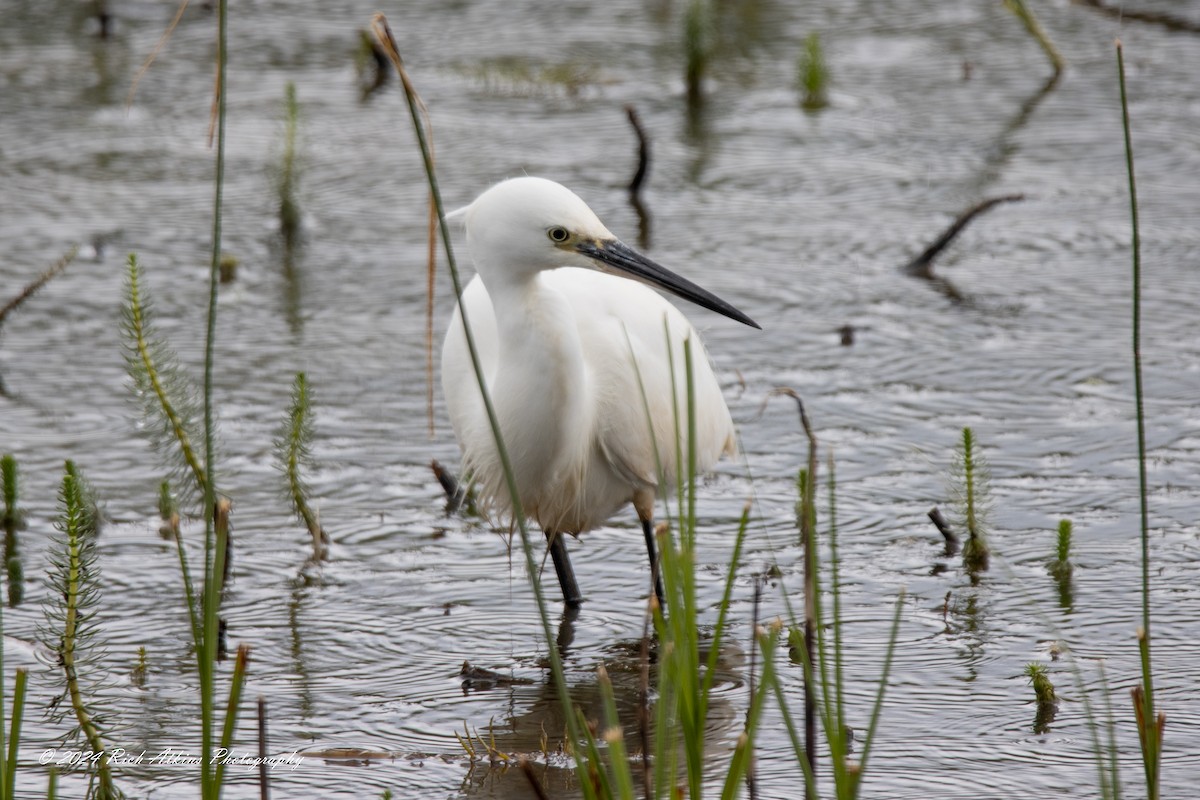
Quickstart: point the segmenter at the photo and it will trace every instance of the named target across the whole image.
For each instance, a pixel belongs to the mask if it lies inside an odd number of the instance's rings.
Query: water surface
[[[443,196],[455,207],[504,176],[542,174],[575,188],[623,239],[638,241],[639,218],[624,196],[636,147],[622,107],[635,104],[653,143],[647,251],[759,319],[762,334],[689,307],[715,361],[742,437],[743,460],[725,465],[703,486],[700,589],[712,624],[741,506],[753,499],[754,525],[732,605],[733,635],[709,728],[714,789],[745,712],[753,575],[776,563],[782,575],[765,595],[763,617],[784,613],[783,593],[800,602],[794,479],[807,448],[790,400],[764,398],[782,384],[802,394],[825,452],[836,457],[850,724],[865,727],[895,598],[906,589],[894,674],[863,794],[888,798],[1095,797],[1098,785],[1081,692],[1100,702],[1101,658],[1117,721],[1123,783],[1135,795],[1141,770],[1127,689],[1138,680],[1134,630],[1140,622],[1137,473],[1131,357],[1129,224],[1113,43],[1126,44],[1143,227],[1144,330],[1156,686],[1168,717],[1163,796],[1181,796],[1200,779],[1197,632],[1198,393],[1197,294],[1200,50],[1194,35],[1117,21],[1072,4],[1038,9],[1070,65],[1053,89],[1042,54],[1002,4],[754,2],[721,11],[723,39],[700,113],[684,107],[678,9],[669,4],[424,3],[386,10],[434,121]],[[273,776],[273,797],[526,797],[522,776],[468,763],[454,733],[493,725],[502,748],[530,752],[563,729],[543,664],[546,650],[521,561],[488,526],[447,516],[428,461],[456,464],[457,450],[439,398],[434,437],[427,435],[424,371],[425,186],[406,111],[394,82],[364,99],[351,56],[375,6],[345,0],[310,9],[266,1],[232,11],[225,248],[242,262],[238,280],[221,291],[215,396],[221,433],[220,487],[234,499],[235,567],[224,609],[231,641],[255,648],[247,696],[268,698],[272,753],[357,749],[387,757],[305,761]],[[198,376],[206,300],[213,166],[207,143],[215,19],[191,7],[126,108],[130,82],[174,12],[158,3],[114,3],[115,29],[106,41],[76,5],[14,3],[0,37],[0,300],[77,244],[85,251],[0,331],[0,449],[20,458],[29,528],[20,534],[24,601],[6,611],[6,664],[33,666],[19,785],[31,794],[45,784],[36,760],[66,731],[38,713],[56,690],[35,643],[62,460],[75,459],[93,482],[112,521],[103,532],[102,695],[120,724],[112,743],[132,750],[195,749],[196,686],[175,549],[159,537],[154,494],[167,468],[143,436],[124,365],[120,318],[125,254],[140,254],[162,334]],[[568,679],[581,703],[595,703],[595,667],[606,662],[631,713],[647,568],[632,512],[572,546],[587,605],[569,629]],[[924,515],[934,504],[949,508],[948,475],[960,429],[971,425],[989,463],[993,569],[973,586]],[[333,541],[331,562],[305,581],[308,535],[289,515],[273,451],[295,372],[307,372],[316,404],[312,495]],[[272,171],[281,156],[284,87],[291,81],[300,99],[302,246],[289,255],[279,241]],[[1024,193],[976,220],[935,265],[959,298],[899,270],[963,209],[989,196]],[[761,797],[791,797],[798,774],[777,710],[770,713],[758,746]],[[794,64],[809,32],[820,31],[832,71],[831,106],[815,115],[800,109]],[[133,796],[194,797],[194,769],[162,766],[121,769],[118,782]],[[1031,660],[1045,663],[1064,700],[1048,732],[1034,733],[1033,694],[1021,672]],[[1074,590],[1067,599],[1045,570],[1059,518],[1076,527]],[[463,689],[462,662],[526,679],[506,686]],[[128,678],[139,645],[148,650],[150,679],[139,689]],[[192,564],[199,563],[203,525],[185,522]],[[249,708],[237,728],[240,748],[257,748]],[[255,796],[251,775],[235,771],[229,796]],[[551,767],[546,783],[568,797],[574,776]],[[437,304],[439,332],[452,306],[444,279]],[[1078,661],[1049,660],[1056,641],[1067,642]],[[786,676],[795,712],[802,693],[798,668]]]

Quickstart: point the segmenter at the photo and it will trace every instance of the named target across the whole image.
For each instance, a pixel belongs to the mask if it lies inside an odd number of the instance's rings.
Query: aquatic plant
[[[27,685],[27,669],[18,668],[15,673],[11,712],[6,707],[5,677],[3,658],[3,647],[0,647],[0,800],[12,800],[15,796],[15,787],[19,745]],[[3,618],[3,603],[0,603],[0,642],[4,639]],[[53,783],[53,770],[50,778]]]
[[[1070,555],[1073,527],[1071,521],[1067,519],[1062,519],[1059,523],[1057,530],[1055,562],[1058,565],[1060,570],[1071,571],[1070,559]]]
[[[829,459],[829,530],[831,618],[826,620],[818,570],[819,557],[815,539],[815,499],[801,495],[800,520],[812,519],[813,534],[804,541],[806,562],[813,564],[812,575],[806,568],[805,603],[812,606],[811,620],[807,616],[803,628],[792,617],[788,638],[792,659],[802,664],[806,690],[805,740],[803,744],[789,713],[783,685],[776,680],[773,688],[797,760],[805,776],[805,798],[817,798],[816,750],[813,715],[818,718],[829,749],[835,798],[846,800],[857,797],[878,726],[891,668],[905,595],[902,590],[897,599],[873,706],[857,760],[851,758],[853,733],[846,721],[847,697],[843,669],[843,651],[836,502],[836,480],[833,461]],[[816,441],[806,417],[802,412],[802,422],[810,441],[809,470],[813,469]],[[813,687],[820,688],[812,699],[808,696]],[[809,477],[805,486],[812,486],[814,481]],[[811,712],[807,705],[811,702],[815,707]]]
[[[89,798],[104,800],[122,797],[114,782],[105,743],[108,719],[86,695],[96,690],[97,684],[86,685],[83,679],[85,665],[102,657],[104,645],[96,644],[96,610],[100,601],[100,583],[95,544],[98,533],[98,515],[94,492],[73,463],[68,460],[59,495],[60,514],[57,526],[61,535],[57,543],[58,552],[52,554],[49,581],[52,591],[43,608],[47,624],[41,629],[41,639],[54,657],[54,666],[61,671],[62,693],[51,702],[51,718],[59,722],[71,713],[76,723],[69,736],[80,736],[92,753],[101,754],[96,761],[87,765],[96,770]]]
[[[1130,201],[1132,268],[1132,327],[1131,345],[1133,361],[1140,511],[1140,532],[1142,575],[1142,623],[1137,632],[1142,682],[1132,693],[1142,755],[1147,795],[1150,800],[1158,800],[1160,789],[1159,777],[1162,751],[1162,742],[1166,718],[1164,713],[1155,711],[1151,648],[1149,522],[1144,403],[1141,361],[1141,277],[1140,238],[1136,184],[1122,43],[1118,40],[1116,46],[1122,120]]]
[[[1041,663],[1033,662],[1026,665],[1023,674],[1028,677],[1035,694],[1036,702],[1036,710],[1033,728],[1035,733],[1046,733],[1057,712],[1058,703],[1055,689],[1045,668]]]
[[[296,375],[293,387],[291,404],[282,430],[275,443],[279,469],[284,474],[293,512],[304,522],[313,539],[313,560],[320,561],[326,557],[329,538],[308,501],[309,490],[300,473],[302,467],[308,468],[312,466],[311,448],[312,434],[312,413],[308,385],[305,373],[301,372]]]
[[[971,576],[988,569],[990,552],[985,533],[985,517],[987,509],[988,473],[986,464],[977,453],[974,433],[970,427],[964,427],[952,469],[952,490],[957,496],[961,525],[969,535],[962,551],[964,568]]]
[[[802,92],[801,106],[807,111],[816,111],[829,106],[828,93],[829,71],[821,43],[820,34],[814,31],[806,37],[803,49],[797,60],[797,83]]]
[[[1036,699],[1040,705],[1053,704],[1057,703],[1057,698],[1054,687],[1043,665],[1036,662],[1032,662],[1026,665],[1023,674],[1030,679],[1030,683],[1034,690]]]
[[[665,609],[649,603],[659,643],[658,678],[654,733],[654,783],[659,793],[679,793],[683,787],[676,787],[678,753],[682,749],[688,797],[699,797],[706,759],[704,737],[720,648],[727,632],[728,612],[749,521],[749,507],[744,510],[733,545],[717,617],[709,638],[707,659],[700,660],[700,610],[696,593],[695,547],[697,534],[696,493],[696,421],[691,341],[684,340],[684,387],[674,387],[676,462],[687,467],[678,471],[674,520],[666,503],[666,521],[657,531]],[[745,776],[763,702],[770,685],[773,660],[764,652],[764,672],[758,693],[751,697],[746,724],[726,771],[723,795],[735,790]],[[680,428],[679,392],[683,392],[685,431]],[[686,460],[680,451],[686,441]],[[674,364],[667,367],[674,377]]]
[[[1055,80],[1065,67],[1065,61],[1055,45],[1049,37],[1032,11],[1024,0],[1004,0],[1004,6],[1019,18],[1031,36],[1037,41],[1053,67]]]
[[[148,290],[143,286],[144,271],[136,255],[131,253],[127,259],[126,300],[123,310],[123,327],[126,339],[126,358],[128,371],[133,381],[135,395],[141,401],[145,418],[157,449],[177,461],[177,472],[193,494],[204,493],[209,481],[204,459],[198,449],[198,443],[203,443],[206,435],[197,417],[199,412],[198,390],[179,366],[177,357],[155,333],[153,326],[153,307]]]

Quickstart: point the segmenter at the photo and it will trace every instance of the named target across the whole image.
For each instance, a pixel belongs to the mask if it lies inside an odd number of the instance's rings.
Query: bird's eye
[[[570,234],[568,230],[562,227],[553,227],[548,230],[548,237],[554,242],[558,244],[565,243],[570,238]]]

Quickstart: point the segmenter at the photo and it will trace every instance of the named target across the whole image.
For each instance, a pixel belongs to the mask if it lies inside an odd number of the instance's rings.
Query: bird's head
[[[520,280],[541,271],[569,266],[593,269],[648,283],[755,328],[760,327],[746,315],[714,295],[684,278],[673,273],[624,243],[608,230],[593,211],[573,192],[556,182],[536,177],[521,177],[504,181],[488,189],[469,205],[452,213],[450,217],[463,219],[472,256],[486,283],[491,275]]]

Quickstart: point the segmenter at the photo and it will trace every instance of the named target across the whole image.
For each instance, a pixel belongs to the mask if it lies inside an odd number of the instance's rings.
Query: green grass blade
[[[872,745],[877,731],[893,660],[906,593],[902,590],[896,602],[883,665],[879,679],[879,684],[863,743],[859,763],[859,770],[854,782],[854,796],[856,796],[858,784],[866,769]]]
[[[616,796],[625,800],[634,800],[634,785],[632,771],[625,747],[623,732],[617,710],[613,688],[606,669],[602,666],[597,669],[598,685],[601,693],[605,714],[604,728],[602,734],[609,751],[609,768],[612,778],[611,785],[615,786]]]
[[[225,709],[225,717],[218,753],[228,753],[230,749],[236,729],[237,718],[249,660],[250,648],[246,645],[241,645],[238,649],[235,665],[231,681],[229,697]],[[223,759],[217,764],[214,779],[218,791],[223,784],[226,766]]]
[[[783,686],[776,672],[770,681],[771,687],[783,718],[796,761],[801,767],[805,781],[805,797],[814,798],[818,797],[815,776],[800,733],[788,708]],[[764,686],[767,681],[763,680]]]
[[[742,550],[748,528],[751,507],[748,502],[744,507],[735,538],[734,547],[726,575],[723,594],[713,635],[713,639],[708,655],[702,689],[702,693],[705,698],[710,696],[716,672],[720,649],[725,629],[728,611],[730,606],[737,568],[740,564]]]
[[[19,740],[25,701],[28,675],[26,669],[18,669],[16,673],[9,732],[5,773],[6,783],[5,789],[6,793],[5,800],[11,800],[15,795],[15,781],[18,763]]]
[[[1135,702],[1141,703],[1137,713],[1148,797],[1154,800],[1159,796],[1159,778],[1161,750],[1160,730],[1163,720],[1155,711],[1151,649],[1149,521],[1144,402],[1140,347],[1141,335],[1141,272],[1139,219],[1135,172],[1122,43],[1118,41],[1116,45],[1123,130],[1130,201],[1132,265],[1132,343],[1138,458],[1142,594],[1142,625],[1137,637],[1141,662],[1142,682],[1140,697],[1135,696]]]
[[[753,694],[744,731],[740,736],[723,785],[721,796],[722,800],[734,800],[738,795],[742,782],[747,777],[753,757],[753,744],[755,740],[768,694],[772,691],[775,679],[774,661],[779,639],[781,627],[768,634],[755,637],[756,643],[763,655],[762,673],[757,687]]]
[[[203,762],[201,766],[202,793],[205,800],[218,800],[221,786],[212,769],[212,740],[214,724],[214,664],[217,654],[219,590],[221,578],[217,563],[219,558],[214,516],[216,508],[215,413],[213,398],[215,347],[222,238],[226,130],[228,1],[217,0],[217,41],[216,96],[217,111],[212,240],[209,276],[208,311],[204,350],[204,439],[207,480],[204,485],[205,551],[205,590],[203,600],[202,627],[203,637],[197,648],[200,677],[202,726],[201,743]]]
[[[581,734],[566,683],[561,657],[555,643],[545,599],[538,578],[538,570],[527,525],[510,459],[483,371],[467,311],[460,301],[459,307],[470,358],[501,462],[512,504],[513,518],[519,532],[527,571],[537,607],[546,643],[557,694],[573,741],[578,742]],[[461,299],[463,288],[454,257],[449,228],[446,220],[431,147],[422,118],[423,105],[404,68],[395,39],[384,15],[378,12],[372,19],[372,28],[400,77],[424,165],[450,275],[456,296]],[[581,771],[584,763],[577,757],[577,765]]]

